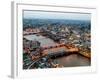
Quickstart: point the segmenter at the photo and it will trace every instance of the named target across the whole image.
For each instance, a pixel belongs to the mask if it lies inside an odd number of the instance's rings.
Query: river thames
[[[62,57],[55,59],[54,58],[54,62],[58,63],[59,64],[64,66],[65,67],[69,67],[82,66],[90,66],[91,65],[91,61],[89,59],[78,54],[73,54],[71,55]],[[40,42],[42,47],[45,46],[53,46],[57,44],[59,44],[55,42],[51,39],[44,36],[38,35],[26,35],[23,37],[29,40],[33,40],[34,41],[35,40]]]

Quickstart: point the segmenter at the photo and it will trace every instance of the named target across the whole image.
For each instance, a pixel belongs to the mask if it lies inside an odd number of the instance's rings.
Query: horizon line
[[[48,20],[46,19],[51,20],[75,20],[79,21],[77,20],[82,21],[92,21],[89,19],[85,20],[87,19],[66,19],[54,18],[27,18],[23,17],[23,19],[37,19]]]

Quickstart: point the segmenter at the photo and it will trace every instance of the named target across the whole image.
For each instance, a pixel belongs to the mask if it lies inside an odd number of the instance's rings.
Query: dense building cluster
[[[47,22],[38,22],[37,20],[36,24],[31,22],[33,21],[29,20],[30,22],[27,22],[27,19],[26,21],[27,23],[26,24],[24,20],[23,36],[25,35],[29,35],[31,34],[39,36],[40,35],[44,36],[51,39],[55,42],[59,44],[73,44],[81,50],[79,51],[83,54],[85,52],[86,52],[90,53],[91,49],[91,35],[90,28],[91,26],[89,22],[75,21],[70,21],[72,22],[68,21],[69,22],[63,21],[53,21],[47,20]],[[25,66],[24,68],[46,68],[55,67],[56,64],[56,67],[58,63],[55,64],[52,60],[47,57],[41,58],[41,55],[43,55],[41,52],[43,49],[41,45],[41,42],[40,42],[36,40],[27,40],[24,36],[23,41],[23,51],[24,56],[28,56],[29,60],[31,62],[31,59],[32,58],[40,58],[40,60],[36,62],[32,62],[35,64],[31,66],[32,67],[28,66],[33,63],[31,63],[30,63],[27,67],[26,63],[27,63],[24,59],[24,62],[23,62]],[[31,56],[29,56],[28,55],[29,52]]]

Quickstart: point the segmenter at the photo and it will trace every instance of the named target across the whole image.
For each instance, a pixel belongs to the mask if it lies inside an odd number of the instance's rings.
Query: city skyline
[[[65,12],[67,13],[63,12],[52,12],[48,11],[50,12],[46,11],[29,11],[25,10],[24,12],[23,10],[23,15],[24,13],[23,18],[30,19],[62,19],[75,20],[89,20],[90,22],[91,18],[91,14],[87,13],[77,13],[67,12],[69,13]]]

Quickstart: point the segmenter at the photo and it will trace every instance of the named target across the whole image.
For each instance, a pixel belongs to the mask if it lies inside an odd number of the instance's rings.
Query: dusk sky
[[[65,13],[61,12],[63,13],[59,12],[53,12],[39,11],[23,11],[24,14],[23,17],[26,18],[41,19],[65,19],[78,20],[91,20],[91,14],[85,13],[68,13],[70,12],[66,13],[68,12]]]

